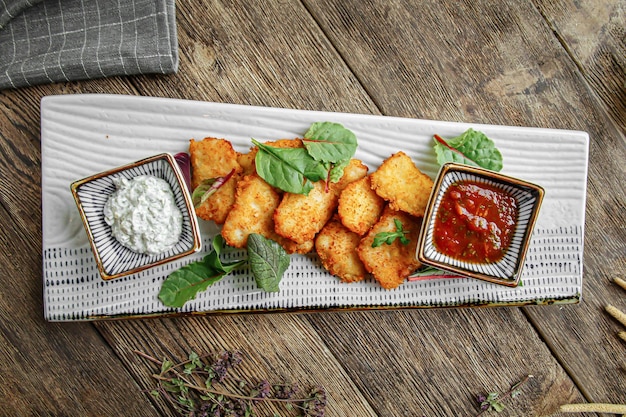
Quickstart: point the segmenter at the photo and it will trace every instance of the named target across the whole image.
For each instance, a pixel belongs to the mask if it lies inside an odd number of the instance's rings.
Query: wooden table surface
[[[176,3],[181,67],[176,75],[121,77],[0,91],[0,245],[0,329],[0,414],[10,416],[140,416],[175,415],[162,401],[151,398],[154,366],[134,353],[136,349],[158,357],[185,357],[190,350],[206,353],[240,349],[246,356],[241,371],[251,379],[290,380],[302,386],[323,386],[328,394],[327,416],[469,416],[479,412],[475,396],[492,391],[503,392],[529,373],[534,376],[500,416],[559,415],[560,404],[584,402],[626,403],[626,344],[615,335],[624,328],[603,309],[608,303],[626,311],[626,292],[611,282],[614,277],[626,278],[626,140],[626,2],[622,0],[472,0],[262,1],[229,2],[190,0]],[[111,93],[305,109],[385,115],[451,121],[580,130],[590,133],[590,158],[586,208],[583,300],[577,305],[233,315],[97,322],[49,323],[42,316],[40,99],[48,94]]]

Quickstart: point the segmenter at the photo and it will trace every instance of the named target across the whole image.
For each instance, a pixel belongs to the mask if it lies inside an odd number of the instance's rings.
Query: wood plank
[[[310,316],[311,321],[334,354],[338,356],[359,388],[380,416],[403,415],[410,409],[412,414],[429,416],[476,415],[479,411],[477,397],[491,392],[503,393],[527,375],[534,375],[522,388],[520,397],[503,402],[507,407],[501,416],[556,415],[561,403],[581,401],[580,393],[537,335],[533,333],[521,311],[513,308],[495,309],[460,309],[405,311],[394,311],[373,314],[369,312],[337,313]]]
[[[39,100],[43,95],[63,92],[65,86],[58,85],[0,92],[0,222],[0,263],[2,270],[0,277],[0,356],[3,365],[0,389],[0,400],[3,415],[64,415],[68,416],[141,415],[154,410],[128,372],[92,325],[87,323],[57,324],[44,322],[43,313],[41,246],[41,179],[39,131]],[[104,90],[115,90],[115,82],[95,82],[92,86]],[[118,83],[117,91],[129,92]]]
[[[272,369],[288,370],[295,379],[330,383],[335,397],[353,398],[364,408],[363,394],[380,415],[400,415],[407,409],[439,412],[443,410],[458,414],[474,405],[474,395],[486,390],[506,388],[530,370],[526,365],[538,359],[541,365],[530,402],[520,406],[525,410],[555,411],[558,401],[582,400],[581,395],[544,346],[519,309],[452,313],[409,311],[306,315],[310,325],[299,315],[281,315],[270,337],[261,336],[256,327],[271,329],[267,322],[274,316],[230,317],[202,317],[134,323],[97,323],[98,327],[131,369],[137,369],[130,350],[143,347],[156,350],[150,331],[162,341],[156,353],[183,355],[186,345],[229,349],[246,346],[253,337],[257,345],[251,356],[252,366],[246,373],[257,374]],[[402,84],[402,75],[411,75],[407,69],[394,73],[380,63],[400,63],[405,58],[402,50],[393,50],[387,55],[380,55],[387,47],[384,31],[391,29],[397,37],[405,28],[393,29],[399,22],[365,14],[356,10],[343,11],[343,19],[362,19],[350,29],[337,22],[323,22],[324,31],[333,35],[330,43],[296,2],[253,2],[228,6],[190,2],[180,7],[179,31],[182,46],[181,73],[176,77],[148,81],[139,76],[136,84],[142,94],[153,94],[250,104],[370,113],[378,113],[377,106],[394,115],[402,115],[403,106],[416,104],[408,99],[423,92],[416,84]],[[415,322],[423,323],[419,334],[433,340],[444,333],[454,346],[451,352],[446,352],[443,345],[424,343],[419,351],[411,347],[406,335],[415,333]],[[486,337],[471,336],[460,327],[468,322],[490,323]],[[513,361],[478,364],[481,353],[490,358],[496,351],[512,352]],[[296,338],[289,338],[277,347],[270,341],[282,334],[292,334],[295,326],[313,350],[300,345]],[[328,413],[334,415],[356,415],[353,406],[333,402]],[[342,11],[339,4],[308,5],[320,22],[319,13]],[[426,369],[426,385],[409,367],[416,362]],[[395,339],[403,346],[380,351],[376,343]],[[199,25],[191,17],[199,15],[199,6],[212,25]],[[511,341],[509,333],[498,334],[495,329],[514,327],[518,337]],[[458,392],[458,398],[444,401],[433,393]],[[370,39],[379,39],[376,50],[367,40],[371,30],[381,31]],[[431,112],[439,116],[438,98],[430,98]],[[358,52],[359,47],[373,48],[371,57]],[[142,384],[150,385],[146,374],[136,371]],[[364,21],[373,22],[384,27],[365,27]],[[467,355],[468,344],[479,353]],[[272,350],[280,352],[268,360],[266,356]],[[368,13],[381,12],[371,4]],[[356,36],[353,43],[342,43],[351,36]],[[535,348],[521,345],[529,339]],[[442,85],[439,93],[446,94],[447,85]],[[331,48],[338,45],[342,56]],[[442,329],[441,320],[451,323]],[[406,380],[410,382],[412,391],[406,389]],[[349,72],[355,69],[359,81]],[[514,407],[508,415],[520,411]],[[221,334],[229,328],[233,333]],[[402,16],[412,14],[406,9]]]
[[[593,171],[588,213],[587,246],[595,249],[585,257],[587,281],[585,303],[566,317],[546,317],[539,311],[529,308],[529,315],[554,350],[577,378],[587,397],[594,401],[623,401],[626,390],[626,380],[615,376],[623,373],[623,342],[616,337],[616,332],[625,329],[603,311],[606,304],[613,304],[626,312],[626,292],[609,282],[615,277],[623,277],[626,272],[626,219],[624,212],[626,197],[622,184],[626,176],[622,167],[616,167],[616,180],[611,181],[606,165],[612,166],[624,162],[626,143],[626,48],[624,37],[626,2],[605,0],[593,2],[549,1],[536,2],[538,8],[575,62],[585,80],[593,91],[600,105],[617,127],[617,131],[601,132],[596,143],[592,144],[592,167]],[[595,371],[589,372],[590,363]],[[599,194],[605,196],[598,202]],[[579,343],[569,343],[575,339]],[[605,383],[598,384],[599,379]]]
[[[288,314],[252,314],[236,316],[190,317],[144,321],[105,322],[98,323],[98,328],[138,378],[142,389],[149,391],[155,387],[155,382],[150,375],[159,369],[132,352],[138,349],[157,358],[172,358],[185,359],[191,351],[201,354],[218,354],[224,351],[240,351],[245,359],[233,374],[252,384],[265,379],[271,384],[295,383],[305,392],[320,385],[324,387],[327,393],[328,404],[326,410],[328,416],[376,416],[374,412],[356,388],[343,368],[303,316]],[[282,405],[259,405],[259,415],[289,415]],[[169,414],[168,407],[158,400],[157,405],[163,414]]]
[[[579,68],[582,75],[595,93],[611,118],[615,121],[622,132],[626,131],[626,45],[624,41],[626,22],[626,2],[622,0],[602,0],[582,2],[568,0],[556,1],[547,1],[539,0],[534,2],[564,47],[572,57]]]
[[[177,17],[180,58],[178,75],[168,77],[136,77],[135,83],[141,94],[219,102],[301,109],[369,113],[377,113],[376,108],[349,69],[342,63],[342,59],[323,35],[300,2],[292,1],[270,2],[253,0],[244,2],[192,1],[178,4]],[[198,16],[202,16],[202,22],[198,21]]]
[[[623,401],[626,381],[616,377],[624,346],[612,336],[618,327],[601,312],[602,304],[609,302],[624,306],[624,297],[608,282],[613,274],[623,275],[626,268],[623,248],[626,244],[623,183],[625,178],[622,163],[626,158],[624,139],[607,117],[576,65],[532,4],[512,1],[456,2],[448,7],[435,0],[417,3],[394,2],[385,6],[371,4],[357,10],[341,2],[306,2],[315,18],[384,114],[459,121],[588,130],[591,141],[586,233],[584,292],[582,305],[567,307],[535,307],[526,309],[534,324],[584,391],[588,399],[594,401]]]

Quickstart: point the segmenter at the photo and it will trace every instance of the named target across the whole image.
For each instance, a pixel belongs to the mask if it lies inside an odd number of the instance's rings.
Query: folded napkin
[[[175,17],[175,0],[0,0],[0,89],[12,88],[45,83],[107,77],[105,76],[157,73],[163,74],[176,72],[178,67],[178,47]]]

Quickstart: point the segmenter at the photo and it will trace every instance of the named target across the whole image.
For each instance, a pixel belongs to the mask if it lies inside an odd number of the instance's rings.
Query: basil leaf
[[[326,122],[317,122],[312,124],[304,136],[303,143],[311,156],[316,160],[326,162],[337,163],[341,161],[351,159],[357,148],[357,140],[355,134],[338,123]]]
[[[247,243],[249,265],[258,287],[268,292],[277,292],[280,290],[279,285],[283,275],[290,263],[290,257],[283,248],[275,241],[268,239],[261,235],[253,233],[249,235]]]
[[[259,149],[255,158],[255,162],[257,173],[269,184],[284,191],[299,194],[307,194],[313,187],[311,181],[317,181],[325,177],[319,167],[320,164],[310,156],[305,148],[280,148],[267,145],[251,140]]]
[[[470,128],[460,135],[451,139],[445,140],[434,134],[435,144],[434,146],[437,157],[437,162],[442,165],[448,162],[453,162],[482,167],[494,171],[500,171],[503,165],[503,161],[501,153],[495,146],[494,142],[483,133]]]
[[[213,250],[201,260],[193,262],[171,273],[162,285],[158,297],[166,306],[179,308],[183,306],[186,302],[195,298],[199,292],[206,290],[209,286],[217,282],[227,275],[233,270],[244,263],[245,260],[223,264],[219,257],[221,253],[224,243],[222,236],[218,234],[213,241]]]

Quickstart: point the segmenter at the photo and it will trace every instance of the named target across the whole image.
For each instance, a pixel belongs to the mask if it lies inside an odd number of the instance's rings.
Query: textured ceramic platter
[[[159,98],[93,94],[44,97],[41,103],[43,276],[44,316],[49,321],[87,320],[126,317],[140,317],[192,313],[301,310],[355,308],[390,308],[567,303],[579,302],[582,292],[584,223],[589,141],[587,133],[578,131],[457,123],[381,116],[270,108]],[[219,230],[210,222],[201,222],[204,249],[186,258],[123,278],[105,281],[100,277],[77,209],[70,191],[71,182],[98,172],[163,152],[187,152],[189,139],[209,136],[229,139],[238,151],[245,152],[251,147],[251,137],[261,141],[302,136],[310,124],[319,121],[339,122],[356,134],[360,144],[355,157],[363,161],[372,173],[385,158],[400,150],[408,154],[422,171],[434,178],[439,170],[432,145],[434,133],[449,139],[471,127],[488,135],[502,152],[504,160],[502,173],[541,185],[546,192],[522,274],[522,285],[512,288],[467,278],[435,278],[411,280],[394,290],[383,290],[373,279],[346,285],[324,271],[315,255],[294,255],[277,294],[260,291],[245,268],[226,277],[180,309],[166,308],[157,298],[161,284],[170,272],[205,255],[208,244]],[[235,252],[232,256],[240,259],[243,254]]]

